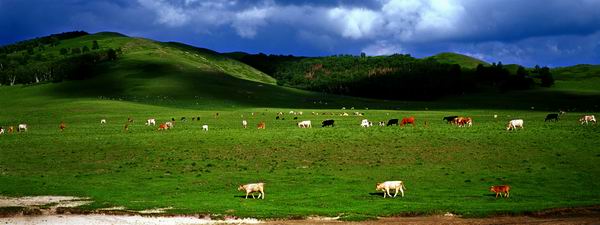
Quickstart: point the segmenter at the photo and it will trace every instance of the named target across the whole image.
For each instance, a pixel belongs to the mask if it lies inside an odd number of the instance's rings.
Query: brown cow
[[[490,189],[491,192],[495,192],[496,194],[496,198],[497,198],[499,194],[502,197],[506,197],[507,199],[510,195],[509,192],[511,187],[508,185],[498,185],[496,186],[491,186]],[[505,194],[504,195],[504,196],[501,195]]]
[[[64,131],[65,127],[66,129],[66,125],[62,120],[59,126],[60,131]]]
[[[467,126],[471,127],[472,125],[472,119],[469,117],[458,117],[454,119],[453,123],[459,126],[460,127]]]
[[[9,126],[8,131],[8,133],[13,133],[14,131],[14,127],[13,126]]]
[[[411,125],[415,126],[415,118],[411,116],[412,117],[407,118],[403,118],[400,124],[400,126],[403,126],[407,124],[413,124]]]
[[[129,123],[126,123],[124,127],[124,131],[127,132],[129,127]]]
[[[263,121],[261,121],[257,126],[258,129],[265,129],[265,122]]]
[[[163,123],[159,125],[158,130],[160,131],[169,129],[169,127],[164,123]]]

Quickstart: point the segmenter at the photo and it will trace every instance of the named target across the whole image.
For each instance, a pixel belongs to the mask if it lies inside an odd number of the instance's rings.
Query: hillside
[[[456,53],[453,53],[447,52],[445,53],[440,53],[436,55],[428,57],[427,58],[433,59],[441,63],[453,64],[457,64],[464,68],[472,69],[476,68],[479,64],[486,65],[490,65],[487,62],[468,56]]]

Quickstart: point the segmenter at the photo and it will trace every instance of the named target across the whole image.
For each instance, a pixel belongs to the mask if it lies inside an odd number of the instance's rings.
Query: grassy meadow
[[[598,82],[558,78],[556,88],[451,97],[430,102],[389,101],[344,97],[275,86],[268,76],[235,61],[220,58],[206,51],[173,44],[102,34],[96,37],[102,46],[121,45],[125,53],[116,64],[107,64],[98,68],[98,75],[89,80],[22,86],[0,87],[0,127],[28,123],[29,132],[0,135],[0,196],[63,195],[90,197],[94,202],[83,209],[93,209],[121,206],[133,210],[172,207],[167,213],[204,213],[263,218],[295,218],[313,215],[340,216],[344,219],[356,220],[395,215],[433,214],[449,212],[469,216],[522,213],[552,208],[596,205],[600,204],[600,179],[600,125],[581,126],[577,121],[581,114],[598,112],[599,99]],[[375,183],[387,180],[404,180],[407,189],[405,198],[385,199],[375,189]],[[418,126],[360,128],[360,121],[365,118],[375,122],[415,115]],[[236,191],[237,185],[251,182],[266,182],[265,200],[243,199],[244,193]],[[474,121],[473,127],[461,128],[447,124],[441,118],[450,115],[471,116]],[[159,123],[175,117],[177,121],[173,130],[164,131],[143,124],[147,118],[156,118]],[[512,188],[510,199],[495,199],[488,186],[508,183]],[[544,122],[545,115],[566,106],[567,114],[558,122]],[[516,118],[525,119],[524,129],[510,132],[505,130],[506,121]],[[302,129],[295,126],[299,120],[311,120],[314,128]],[[320,128],[323,119],[336,119],[335,127]],[[304,112],[297,120],[287,113],[291,110]],[[135,119],[127,132],[123,129],[128,117]],[[256,130],[256,123],[266,121],[266,130]],[[95,37],[87,36],[73,40],[87,43]],[[285,112],[284,120],[275,120],[276,112]],[[57,128],[62,120],[68,128],[63,133]],[[249,129],[242,128],[241,119],[249,120]],[[576,82],[585,83],[589,88],[578,89]],[[333,113],[337,115],[312,115],[312,112]],[[209,125],[209,132],[200,130],[203,124]],[[365,117],[353,116],[353,112],[363,112]],[[337,116],[345,111],[351,116]],[[200,117],[200,121],[192,121],[191,117]],[[188,117],[186,122],[178,121],[182,117]],[[108,124],[99,124],[104,117]]]

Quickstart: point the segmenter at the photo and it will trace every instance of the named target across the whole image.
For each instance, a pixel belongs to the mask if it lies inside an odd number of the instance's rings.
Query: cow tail
[[[404,182],[402,182],[401,185],[403,189],[403,190],[407,190],[404,184]]]

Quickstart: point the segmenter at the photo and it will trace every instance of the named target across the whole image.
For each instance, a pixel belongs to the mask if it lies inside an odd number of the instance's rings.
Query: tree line
[[[550,87],[554,83],[549,67],[527,69],[519,65],[516,73],[512,73],[500,62],[489,65],[480,65],[475,69],[465,69],[456,64],[449,64],[441,63],[433,59],[418,59],[406,54],[396,54],[388,56],[369,56],[339,55],[324,57],[298,57],[281,55],[249,54],[238,54],[228,55],[252,66],[277,79],[279,85],[287,86],[316,91],[353,96],[388,99],[411,100],[429,100],[450,95],[455,95],[470,92],[478,92],[492,89],[500,91],[523,90],[538,87]]]

